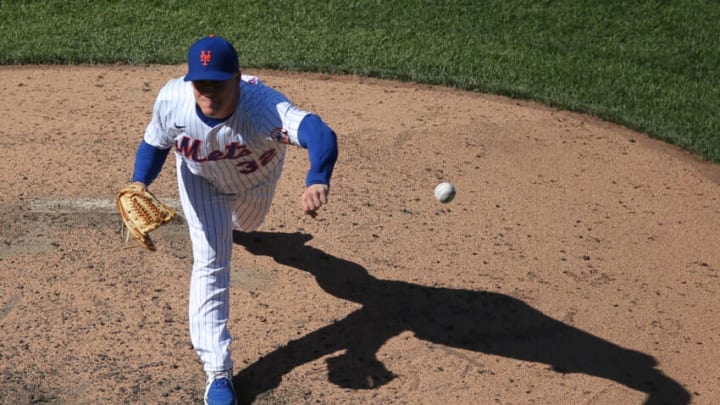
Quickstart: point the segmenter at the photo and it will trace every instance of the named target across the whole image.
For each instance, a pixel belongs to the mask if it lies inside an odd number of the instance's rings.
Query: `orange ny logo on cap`
[[[212,52],[208,50],[208,51],[201,50],[200,59],[202,63],[203,66],[208,66],[212,58]]]

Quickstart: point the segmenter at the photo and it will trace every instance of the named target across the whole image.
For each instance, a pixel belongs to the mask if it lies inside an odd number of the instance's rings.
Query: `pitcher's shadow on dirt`
[[[385,342],[405,331],[410,331],[418,338],[446,346],[545,364],[560,373],[581,373],[610,380],[647,394],[645,404],[688,404],[691,396],[680,384],[655,368],[656,362],[651,356],[619,346],[547,316],[518,299],[500,293],[423,286],[400,281],[383,280],[372,277],[361,265],[328,254],[306,244],[313,236],[304,233],[234,232],[234,241],[252,254],[271,257],[277,262],[312,274],[322,289],[333,296],[358,303],[363,306],[344,318],[278,348],[237,373],[233,379],[241,403],[251,403],[261,394],[278,387],[283,376],[298,366],[339,351],[345,352],[327,360],[329,380],[340,387],[355,389],[373,389],[397,377],[378,360],[376,354]]]

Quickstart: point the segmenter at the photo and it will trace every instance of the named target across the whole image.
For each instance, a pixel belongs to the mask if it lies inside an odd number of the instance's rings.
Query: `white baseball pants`
[[[189,296],[189,326],[191,341],[207,372],[219,371],[232,369],[233,365],[230,352],[232,337],[228,330],[229,308],[230,264],[233,245],[232,233],[233,228],[244,231],[256,230],[262,223],[270,207],[276,186],[278,180],[269,181],[242,194],[227,194],[219,192],[211,183],[202,177],[194,174],[187,167],[179,157],[177,163],[178,186],[182,206],[188,226],[192,245],[193,263]]]

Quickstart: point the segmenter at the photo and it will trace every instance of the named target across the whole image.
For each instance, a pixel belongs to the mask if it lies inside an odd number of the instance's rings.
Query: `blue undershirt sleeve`
[[[310,167],[306,179],[306,187],[315,184],[321,184],[330,185],[330,180],[334,166],[338,156],[337,138],[335,132],[331,129],[316,114],[309,114],[303,118],[298,129],[298,139],[301,146],[307,149],[310,163]]]
[[[133,182],[139,181],[148,186],[157,178],[169,153],[170,149],[159,149],[147,143],[143,140],[140,144],[137,151],[134,166],[134,171],[132,179]]]

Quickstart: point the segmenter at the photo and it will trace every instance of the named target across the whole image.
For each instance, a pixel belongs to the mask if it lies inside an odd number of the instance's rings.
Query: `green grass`
[[[435,84],[535,100],[561,108],[593,114],[643,132],[689,150],[711,161],[720,161],[720,2],[693,0],[642,1],[523,0],[449,0],[445,1],[403,0],[211,1],[56,1],[0,1],[1,35],[0,64],[59,63],[64,64],[87,63],[175,64],[184,62],[186,49],[192,41],[210,32],[225,36],[236,44],[244,67],[347,73]]]

